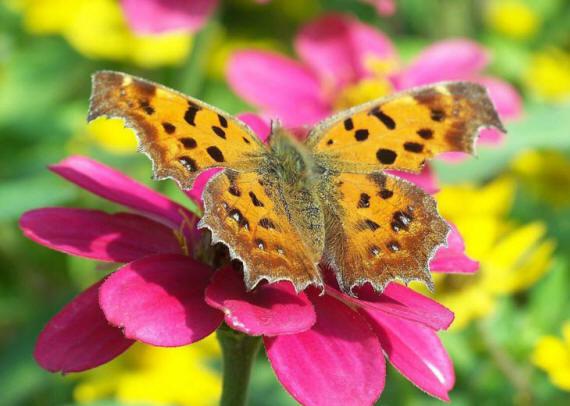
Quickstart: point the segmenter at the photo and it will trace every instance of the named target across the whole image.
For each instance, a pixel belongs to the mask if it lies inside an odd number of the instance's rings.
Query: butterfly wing
[[[448,231],[448,224],[438,215],[434,199],[413,184],[397,177],[380,172],[369,174],[356,174],[344,173],[335,178],[327,208],[327,232],[324,258],[335,270],[340,287],[347,293],[352,293],[352,288],[369,281],[376,290],[382,290],[389,281],[400,279],[406,282],[413,280],[421,280],[431,285],[428,263],[436,248],[445,242]]]
[[[210,180],[205,189],[204,200],[205,213],[198,227],[210,229],[213,243],[221,242],[229,247],[231,257],[239,259],[243,263],[245,282],[248,289],[253,289],[257,283],[264,279],[270,282],[281,280],[290,280],[298,291],[302,290],[310,284],[323,286],[317,265],[323,253],[311,248],[301,230],[293,225],[276,188],[266,179],[256,172],[237,172],[227,168]]]
[[[479,130],[484,127],[495,127],[504,131],[503,127],[484,87],[478,84],[462,82],[449,82],[418,88],[364,104],[340,113],[322,122],[308,135],[307,144],[312,150],[316,158],[332,163],[342,171],[359,172],[368,172],[381,169],[395,169],[418,172],[426,160],[440,153],[454,151],[473,152],[474,142]]]
[[[93,86],[88,119],[90,121],[100,116],[124,118],[127,125],[135,130],[142,151],[149,155],[154,164],[154,175],[156,179],[171,178],[176,180],[182,188],[188,189],[201,171],[215,167],[231,167],[238,170],[251,170],[256,167],[257,159],[265,151],[265,147],[248,126],[225,112],[163,86],[119,72],[101,71],[93,75]]]

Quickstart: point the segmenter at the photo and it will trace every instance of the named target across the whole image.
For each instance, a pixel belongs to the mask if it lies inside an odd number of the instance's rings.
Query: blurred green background
[[[492,62],[487,71],[514,84],[524,98],[524,115],[509,125],[505,144],[480,149],[478,158],[459,163],[436,163],[442,212],[456,223],[466,239],[468,253],[481,262],[480,274],[472,277],[446,276],[437,280],[436,296],[458,314],[456,327],[441,335],[456,365],[457,385],[450,395],[454,404],[519,404],[570,405],[570,3],[566,0],[401,0],[393,16],[379,16],[368,3],[346,0],[277,0],[265,5],[246,0],[223,0],[205,27],[195,34],[170,34],[159,37],[138,37],[129,29],[117,1],[3,0],[0,4],[0,304],[0,405],[144,404],[201,405],[216,404],[220,389],[219,349],[212,339],[186,349],[154,349],[138,345],[105,367],[90,372],[62,377],[42,371],[32,359],[33,343],[45,322],[79,291],[101,277],[97,263],[56,253],[24,239],[17,226],[18,218],[27,209],[57,205],[109,209],[113,207],[47,172],[46,166],[74,153],[93,157],[187,204],[172,182],[151,183],[149,160],[134,151],[134,140],[114,122],[101,122],[87,126],[85,120],[92,72],[101,69],[121,70],[163,83],[233,113],[255,111],[230,90],[224,76],[224,64],[233,50],[253,47],[293,54],[291,41],[300,26],[326,11],[335,10],[352,14],[388,34],[405,60],[410,60],[420,49],[441,38],[464,36],[477,40],[491,52]],[[291,405],[295,403],[278,384],[263,354],[254,369],[250,400],[251,405]],[[438,404],[395,372],[389,369],[383,404]],[[481,209],[475,213],[465,209],[465,202],[472,202]],[[488,235],[480,224],[488,224],[496,232]]]

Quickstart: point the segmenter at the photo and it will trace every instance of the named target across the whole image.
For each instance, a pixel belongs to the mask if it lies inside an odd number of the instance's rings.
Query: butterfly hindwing
[[[92,120],[100,116],[124,118],[128,126],[134,129],[139,139],[140,148],[154,161],[154,176],[159,179],[170,177],[175,179],[183,188],[189,189],[199,172],[212,167],[231,167],[235,169],[254,169],[259,155],[265,151],[265,147],[246,125],[230,115],[207,104],[160,85],[119,72],[101,71],[93,75],[93,87],[88,120]]]
[[[315,155],[335,164],[341,171],[369,172],[382,169],[395,169],[418,172],[426,160],[444,152],[457,151],[472,153],[476,136],[482,127],[494,127],[503,130],[502,125],[484,87],[478,84],[462,82],[449,82],[414,89],[352,108],[323,121],[310,133],[307,143]]]
[[[411,183],[397,177],[380,172],[368,174],[341,174],[334,178],[334,183],[328,206],[327,237],[324,257],[336,271],[339,284],[345,292],[352,293],[352,288],[369,281],[376,290],[382,290],[388,282],[397,279],[405,281],[420,280],[430,285],[431,281],[428,267],[429,261],[436,248],[444,243],[448,230],[448,225],[439,215],[433,198]]]
[[[268,182],[263,182],[260,174],[253,172],[240,173],[227,169],[210,180],[205,189],[204,198],[205,213],[198,227],[210,229],[213,243],[222,242],[230,249],[231,257],[240,259],[244,266],[245,285],[250,289],[263,279],[270,281],[287,280],[292,281],[297,290],[302,290],[310,284],[322,285],[321,278],[317,265],[321,256],[321,252],[316,252],[305,242],[312,236],[302,236],[299,229],[293,226],[276,191]]]

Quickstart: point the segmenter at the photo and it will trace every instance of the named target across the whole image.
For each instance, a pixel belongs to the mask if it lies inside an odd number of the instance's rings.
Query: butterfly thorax
[[[274,197],[280,201],[290,220],[303,236],[313,252],[314,256],[320,258],[324,242],[324,218],[316,187],[318,180],[317,176],[318,172],[315,168],[311,155],[305,146],[296,140],[293,135],[283,129],[279,128],[273,131],[269,140],[270,149],[259,168],[259,172],[263,181],[267,183],[278,195]]]

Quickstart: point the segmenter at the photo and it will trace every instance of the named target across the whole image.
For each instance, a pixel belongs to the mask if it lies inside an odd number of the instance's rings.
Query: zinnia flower
[[[157,34],[175,31],[192,33],[198,31],[203,27],[219,5],[219,0],[146,0],[142,2],[135,0],[121,0],[121,5],[125,16],[132,30],[139,35]],[[372,5],[380,15],[389,16],[396,12],[395,0],[363,0],[361,1]],[[255,0],[260,4],[267,3],[271,0]]]
[[[324,294],[312,288],[297,295],[288,281],[262,285],[251,292],[246,292],[241,275],[229,266],[218,270],[195,258],[206,258],[214,251],[197,244],[200,235],[192,226],[198,220],[192,213],[162,195],[110,168],[84,157],[71,157],[50,168],[57,174],[91,192],[137,212],[110,214],[94,210],[63,208],[43,208],[24,213],[20,222],[25,235],[42,245],[70,254],[124,265],[77,296],[50,321],[40,335],[35,350],[36,361],[48,371],[74,372],[86,370],[105,363],[116,357],[137,341],[157,346],[182,346],[198,341],[214,332],[223,320],[231,328],[249,335],[262,336],[268,358],[278,378],[288,392],[302,404],[371,404],[381,395],[385,381],[385,355],[395,368],[418,387],[433,396],[446,400],[455,380],[452,363],[436,333],[452,324],[453,313],[438,303],[402,285],[391,283],[380,296],[364,286],[356,299],[338,291],[334,281],[327,284]],[[432,271],[472,272],[477,266],[464,255],[461,237],[452,231],[447,248],[441,248],[432,262]]]
[[[235,53],[229,62],[227,72],[228,80],[234,91],[247,101],[260,108],[268,116],[281,118],[287,127],[297,127],[314,124],[337,110],[346,108],[398,91],[421,85],[447,80],[466,80],[478,82],[486,86],[501,117],[507,119],[517,117],[521,111],[521,100],[515,89],[505,81],[482,73],[489,62],[488,52],[475,42],[465,39],[450,39],[433,44],[424,50],[407,66],[400,65],[394,46],[388,37],[373,27],[362,23],[350,16],[339,14],[330,14],[319,18],[303,27],[294,41],[294,47],[301,60],[295,60],[273,52],[253,50],[244,50]],[[485,143],[497,143],[501,138],[501,133],[494,129],[486,129],[481,133],[480,140]]]
[[[141,67],[150,68],[180,64],[188,55],[192,46],[192,36],[186,33],[168,33],[160,36],[134,35],[124,18],[119,5],[115,0],[76,0],[72,1],[58,0],[30,0],[24,2],[19,6],[24,17],[24,24],[27,30],[35,34],[45,35],[54,34],[61,34],[70,45],[80,53],[89,58],[131,62]],[[137,2],[139,9],[143,8],[147,1]]]

